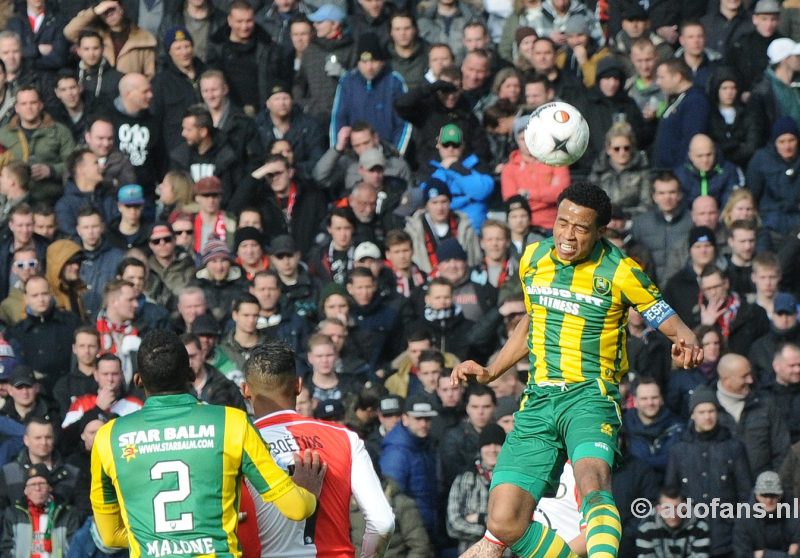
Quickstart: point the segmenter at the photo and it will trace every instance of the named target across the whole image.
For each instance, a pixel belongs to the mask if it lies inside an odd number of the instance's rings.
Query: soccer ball
[[[538,160],[550,166],[568,166],[581,158],[586,150],[589,139],[589,127],[583,116],[578,109],[568,103],[560,102],[551,102],[541,106],[532,113],[524,132],[524,140],[529,153]]]

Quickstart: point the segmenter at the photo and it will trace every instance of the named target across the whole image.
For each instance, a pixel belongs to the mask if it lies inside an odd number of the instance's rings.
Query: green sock
[[[514,554],[523,558],[572,558],[577,556],[570,551],[566,542],[553,530],[538,522],[532,522],[521,538],[515,544],[510,547]]]
[[[587,524],[586,535],[588,558],[616,558],[621,538],[621,520],[611,493],[607,491],[593,491],[587,495],[582,504],[581,511]]]

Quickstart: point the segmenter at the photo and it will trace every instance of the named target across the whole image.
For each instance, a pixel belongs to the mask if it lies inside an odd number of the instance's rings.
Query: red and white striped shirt
[[[276,412],[259,419],[255,423],[269,447],[273,458],[278,465],[287,470],[293,463],[293,453],[308,449],[317,451],[328,467],[316,514],[305,521],[294,522],[287,519],[271,504],[264,503],[261,498],[254,498],[259,529],[261,556],[340,558],[351,558],[356,554],[350,539],[349,506],[353,495],[366,520],[365,544],[370,537],[388,538],[394,528],[394,517],[364,444],[355,433],[337,424],[313,419],[288,410]],[[376,543],[365,545],[365,550]]]

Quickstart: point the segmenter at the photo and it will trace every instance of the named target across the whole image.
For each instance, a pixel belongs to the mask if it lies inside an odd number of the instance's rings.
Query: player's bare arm
[[[673,343],[671,353],[673,361],[676,367],[686,369],[697,367],[703,362],[704,358],[703,348],[700,345],[694,333],[677,315],[673,315],[662,323],[659,330],[667,336]]]
[[[454,367],[451,377],[452,386],[464,381],[467,381],[470,376],[475,377],[479,383],[487,384],[499,377],[523,358],[528,355],[528,337],[530,318],[527,314],[519,322],[506,343],[498,354],[494,362],[486,368],[472,360],[463,362]]]

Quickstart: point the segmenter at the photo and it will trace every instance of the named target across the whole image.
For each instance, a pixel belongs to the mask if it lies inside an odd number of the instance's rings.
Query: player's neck
[[[283,397],[276,395],[257,394],[251,397],[251,403],[256,417],[263,417],[281,411],[294,410],[296,403],[296,397]]]

